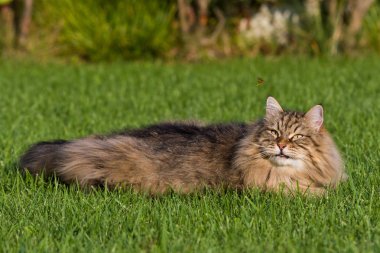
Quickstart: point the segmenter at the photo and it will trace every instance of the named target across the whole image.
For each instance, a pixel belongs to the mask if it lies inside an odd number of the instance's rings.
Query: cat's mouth
[[[274,155],[277,157],[288,159],[290,158],[290,157],[286,155],[281,153],[281,154]]]

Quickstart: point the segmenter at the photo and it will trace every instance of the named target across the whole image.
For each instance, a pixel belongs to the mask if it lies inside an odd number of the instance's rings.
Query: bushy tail
[[[59,163],[60,151],[64,145],[68,143],[68,141],[62,140],[54,140],[56,141],[40,142],[32,145],[20,159],[20,166],[23,170],[28,171],[33,175],[37,175],[43,173],[47,176],[53,174]]]

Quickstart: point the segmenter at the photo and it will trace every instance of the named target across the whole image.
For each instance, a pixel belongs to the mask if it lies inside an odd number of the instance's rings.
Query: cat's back
[[[214,144],[232,143],[241,138],[247,132],[247,125],[243,123],[227,123],[204,125],[198,122],[169,122],[167,123],[162,123],[138,129],[126,130],[115,134],[112,136],[127,136],[151,142],[161,142],[173,143],[177,142],[180,144],[189,144],[202,142]]]

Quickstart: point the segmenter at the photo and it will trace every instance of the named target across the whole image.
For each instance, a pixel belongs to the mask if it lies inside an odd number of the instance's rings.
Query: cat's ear
[[[319,131],[321,127],[323,124],[323,107],[320,105],[314,105],[305,115],[305,119],[306,117],[307,122],[314,130]]]
[[[282,114],[283,110],[279,103],[278,104],[277,100],[272,97],[268,97],[267,99],[266,106],[266,116],[264,116],[268,119],[275,117],[277,117],[281,112]]]

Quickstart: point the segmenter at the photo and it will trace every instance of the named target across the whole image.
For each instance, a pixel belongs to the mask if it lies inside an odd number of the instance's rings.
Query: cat
[[[102,185],[109,187],[128,187],[153,194],[161,194],[172,190],[183,193],[192,192],[206,187],[213,188],[231,188],[235,189],[258,188],[266,191],[305,192],[318,195],[323,194],[328,187],[333,188],[347,178],[341,157],[331,137],[323,125],[323,109],[321,105],[314,106],[306,113],[284,111],[278,102],[272,97],[268,97],[266,105],[266,114],[264,118],[252,123],[237,123],[205,125],[193,122],[181,123],[163,123],[136,130],[129,130],[104,136],[96,135],[69,141],[60,140],[33,144],[20,159],[20,167],[34,175],[43,174],[49,176],[54,174],[65,183],[77,183],[84,187]]]

